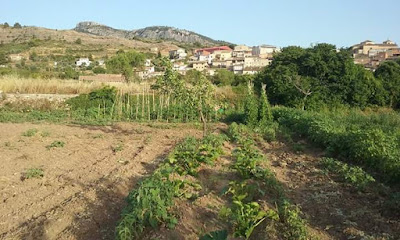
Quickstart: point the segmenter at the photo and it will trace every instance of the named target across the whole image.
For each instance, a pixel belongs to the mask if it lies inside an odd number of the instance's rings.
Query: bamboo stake
[[[139,99],[139,93],[137,93],[136,96],[136,111],[135,118],[137,121],[138,117],[138,113]]]

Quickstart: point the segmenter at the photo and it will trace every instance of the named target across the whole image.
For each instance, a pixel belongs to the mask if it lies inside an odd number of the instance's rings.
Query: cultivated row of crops
[[[127,199],[128,205],[123,211],[121,219],[117,227],[117,239],[139,239],[146,227],[156,227],[163,223],[171,229],[177,224],[177,220],[171,210],[174,204],[174,199],[179,197],[192,198],[191,194],[186,194],[192,189],[197,189],[202,187],[184,180],[179,176],[190,175],[195,175],[199,166],[203,163],[212,163],[222,152],[223,137],[215,135],[209,135],[200,140],[190,137],[187,138],[172,151],[167,158],[154,173],[139,184],[139,186],[130,193]]]
[[[329,154],[338,158],[364,167],[379,175],[380,179],[389,183],[400,183],[400,116],[394,112],[365,114],[360,112],[340,113],[335,114],[310,112],[287,108],[280,107],[273,109],[273,115],[279,124],[298,136],[305,137],[314,144],[327,150]]]
[[[234,122],[229,129],[229,135],[233,143],[237,144],[237,148],[233,152],[234,161],[233,167],[240,176],[240,181],[232,182],[228,191],[232,196],[233,207],[225,209],[226,214],[234,221],[235,230],[234,234],[248,239],[254,230],[262,221],[267,220],[267,229],[272,232],[263,233],[268,235],[273,234],[283,239],[307,239],[309,235],[306,226],[306,222],[300,217],[301,211],[295,205],[291,204],[289,200],[286,196],[283,187],[272,172],[267,168],[261,166],[262,161],[266,161],[265,157],[258,149],[254,147],[255,143],[249,134],[249,129],[244,125],[238,125]],[[267,198],[272,207],[267,211],[262,210],[257,202],[257,197],[262,197]]]

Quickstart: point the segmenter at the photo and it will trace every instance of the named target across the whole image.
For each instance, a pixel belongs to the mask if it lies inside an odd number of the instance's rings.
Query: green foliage
[[[227,218],[231,219],[234,223],[234,237],[244,237],[247,239],[249,239],[254,230],[261,222],[265,220],[267,213],[261,209],[260,205],[256,202],[245,203],[238,200],[234,200],[232,208],[227,208],[222,210]]]
[[[391,61],[386,61],[379,65],[375,72],[375,76],[382,81],[382,85],[385,90],[386,94],[386,103],[391,107],[399,109],[400,107],[400,66],[399,62]]]
[[[75,71],[72,67],[69,66],[65,68],[63,73],[60,76],[61,78],[66,79],[79,79],[79,72]]]
[[[95,67],[92,69],[93,73],[98,74],[105,74],[106,73],[106,69],[105,69],[102,67],[96,66],[98,67]]]
[[[263,160],[263,155],[259,153],[260,152],[249,145],[244,145],[244,146],[236,148],[234,152],[233,151],[233,155],[236,161],[233,167],[242,177],[246,179],[254,176],[257,177],[261,177],[263,173],[262,169],[258,168],[259,162]]]
[[[65,143],[62,141],[55,141],[53,142],[49,145],[45,147],[49,150],[53,148],[60,148],[64,147]]]
[[[359,189],[363,189],[371,183],[376,181],[375,180],[375,179],[361,168],[357,166],[354,167],[336,160],[332,158],[323,158],[321,161],[323,167],[328,171],[334,174],[338,174],[344,181],[349,183]]]
[[[215,154],[209,154],[218,152],[223,142],[222,138],[217,136],[209,136],[202,141],[189,137],[179,144],[167,158],[165,162],[148,178],[141,182],[138,187],[130,193],[127,199],[128,205],[123,211],[121,218],[116,229],[117,239],[140,239],[140,236],[146,227],[151,227],[156,228],[162,223],[172,228],[177,224],[177,220],[170,209],[173,207],[175,197],[182,196],[189,198],[194,196],[183,191],[185,185],[190,185],[191,187],[200,190],[201,186],[181,180],[171,180],[170,176],[176,173],[181,174],[195,173],[196,168],[200,165],[200,161],[208,162],[212,161],[207,156],[211,158],[215,158]],[[217,149],[211,149],[207,147],[207,154],[204,153],[203,145],[211,145]]]
[[[113,57],[106,62],[107,70],[111,72],[111,73],[122,74],[128,82],[129,81],[130,81],[133,75],[133,68],[136,67],[141,67],[144,65],[145,59],[145,55],[141,53],[139,53],[135,51],[123,52],[125,51],[119,51],[116,56]]]
[[[40,168],[31,168],[29,169],[25,172],[24,177],[26,179],[38,178],[42,178],[44,175],[44,170]]]
[[[380,175],[379,178],[389,183],[398,183],[400,179],[400,147],[399,134],[400,130],[399,125],[400,119],[398,113],[374,113],[367,115],[358,112],[354,112],[350,114],[344,114],[339,112],[329,113],[319,113],[299,111],[294,109],[282,108],[274,108],[273,115],[278,121],[280,125],[284,126],[300,137],[306,137],[317,146],[326,148],[331,155],[336,156],[340,159],[345,159],[355,164],[363,166]]]
[[[17,22],[12,26],[17,29],[18,29],[22,28],[21,24]]]
[[[224,69],[218,69],[215,74],[212,78],[213,85],[214,84],[218,86],[229,86],[233,84],[235,77],[234,73],[231,71]]]
[[[282,235],[282,239],[308,239],[308,234],[306,228],[306,223],[300,216],[300,210],[296,207],[289,203],[284,193],[282,185],[279,183],[273,173],[266,169],[261,168],[259,164],[263,156],[257,149],[253,148],[252,140],[248,140],[249,136],[244,135],[245,131],[240,131],[239,125],[231,124],[229,132],[233,140],[243,145],[236,149],[233,155],[236,161],[233,167],[244,178],[250,178],[258,181],[262,181],[268,192],[274,197],[277,208],[277,212],[270,210],[266,212],[262,210],[258,204],[252,201],[255,195],[254,183],[250,188],[247,182],[231,183],[228,192],[233,194],[233,200],[234,206],[231,208],[222,208],[219,215],[231,217],[234,221],[235,229],[235,235],[240,236],[249,237],[256,226],[262,221],[267,218],[276,224],[279,228],[280,235]],[[257,185],[255,189],[261,189]]]
[[[259,121],[261,126],[270,124],[273,120],[272,112],[271,111],[271,107],[267,97],[265,89],[265,84],[262,88],[261,93],[261,95],[259,103]]]
[[[186,138],[182,143],[178,145],[175,149],[168,157],[168,162],[174,166],[175,171],[181,175],[187,175],[185,174],[193,175],[197,175],[197,168],[203,163],[212,164],[222,153],[222,145],[224,141],[224,138],[214,135],[208,135],[201,141],[196,140],[195,138],[191,137]]]
[[[283,48],[281,53],[276,54],[272,63],[263,72],[259,74],[255,80],[257,86],[264,82],[268,87],[267,93],[272,104],[277,105],[283,105],[292,107],[312,109],[318,109],[325,105],[337,105],[346,104],[363,108],[370,105],[381,105],[385,103],[381,101],[385,95],[385,91],[382,87],[382,81],[374,78],[373,74],[359,65],[356,65],[348,51],[343,49],[337,51],[335,45],[325,44],[319,44],[310,48],[290,47]]]
[[[132,191],[127,198],[128,206],[124,210],[122,214],[122,219],[119,223],[116,230],[117,235],[117,239],[139,239],[140,235],[147,226],[155,228],[162,223],[166,223],[168,227],[173,228],[177,222],[177,219],[171,214],[170,209],[173,205],[173,198],[179,195],[180,182],[169,180],[169,178],[157,171],[150,177],[141,182],[138,188]]]
[[[118,143],[118,144],[111,147],[111,148],[114,153],[118,152],[123,151],[124,147],[125,146],[121,143]]]
[[[22,136],[28,137],[32,137],[32,136],[36,135],[36,134],[38,131],[38,129],[34,128],[32,129],[30,129],[23,133],[22,132]]]
[[[283,224],[283,235],[284,239],[293,240],[307,240],[308,238],[307,229],[305,223],[305,221],[301,218],[299,214],[301,213],[299,209],[291,204],[286,200],[282,200],[284,201],[280,204],[278,206],[279,219]]]
[[[200,237],[199,240],[227,240],[228,238],[228,234],[227,230],[218,230],[206,234]]]
[[[36,52],[34,51],[30,53],[29,58],[31,61],[37,61],[38,60],[38,56]]]
[[[76,44],[82,44],[82,42],[81,38],[77,38],[75,41]]]
[[[249,84],[247,96],[245,101],[244,110],[245,115],[244,118],[246,125],[248,125],[250,127],[255,127],[258,123],[258,101],[256,97],[253,93],[252,86],[250,85]]]

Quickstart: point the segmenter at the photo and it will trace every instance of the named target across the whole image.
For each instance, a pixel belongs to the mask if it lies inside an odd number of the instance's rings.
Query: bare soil
[[[122,209],[125,205],[125,197],[140,179],[153,171],[157,165],[174,146],[180,140],[186,136],[201,137],[201,132],[187,125],[179,124],[169,129],[170,125],[152,126],[128,123],[123,123],[112,126],[99,127],[95,126],[36,124],[0,124],[0,239],[114,239],[114,230]],[[25,179],[25,172],[31,168],[41,168],[44,172],[44,177]],[[61,141],[65,143],[64,147],[52,148],[45,148],[55,141]],[[25,131],[36,128],[38,132],[32,137],[22,136]]]
[[[322,150],[311,147],[304,142],[304,151],[300,152],[296,152],[289,146],[281,142],[274,142],[270,144],[263,141],[259,143],[259,147],[263,150],[269,160],[267,163],[268,167],[276,174],[278,180],[285,186],[286,194],[291,200],[295,204],[300,207],[305,216],[302,216],[308,221],[310,228],[310,232],[322,239],[400,239],[400,221],[398,213],[388,213],[385,209],[385,201],[387,197],[388,188],[377,183],[362,191],[357,190],[355,187],[340,181],[334,174],[327,174],[319,162],[325,154]]]

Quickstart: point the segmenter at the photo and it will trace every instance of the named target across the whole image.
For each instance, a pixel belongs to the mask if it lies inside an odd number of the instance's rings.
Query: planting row
[[[301,213],[299,209],[288,200],[285,194],[282,186],[271,171],[261,166],[262,161],[266,161],[262,153],[254,147],[255,143],[249,135],[250,132],[245,125],[238,125],[234,122],[230,127],[228,133],[232,141],[239,146],[234,150],[233,155],[235,161],[232,167],[240,176],[241,180],[232,182],[227,192],[232,196],[232,207],[221,209],[221,214],[232,221],[234,229],[234,235],[243,237],[249,239],[256,227],[265,221],[265,230],[263,234],[268,236],[275,235],[279,238],[286,239],[306,239],[310,236],[308,235],[305,221],[300,217]],[[265,207],[261,207],[257,201],[266,197],[270,207],[265,211]]]
[[[190,194],[190,190],[197,191],[201,186],[183,179],[182,176],[187,175],[196,175],[198,167],[202,164],[211,164],[222,152],[222,144],[224,140],[221,136],[213,135],[209,135],[200,140],[190,137],[187,138],[172,151],[167,158],[151,176],[139,183],[138,187],[131,192],[127,198],[128,205],[124,209],[116,230],[117,239],[140,239],[143,232],[146,228],[151,227],[156,228],[162,224],[170,228],[174,227],[178,221],[172,210],[175,198],[192,198],[194,194]]]
[[[283,126],[293,133],[300,137],[305,137],[317,146],[325,148],[330,155],[337,157],[341,160],[348,161],[371,170],[379,175],[379,178],[386,182],[395,184],[400,182],[400,116],[395,113],[383,113],[366,115],[359,113],[341,114],[333,115],[302,111],[294,109],[280,107],[273,109],[274,118],[278,121],[281,127]]]

